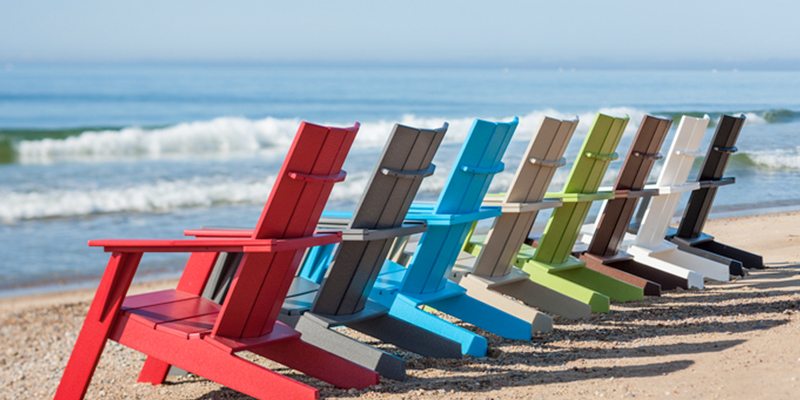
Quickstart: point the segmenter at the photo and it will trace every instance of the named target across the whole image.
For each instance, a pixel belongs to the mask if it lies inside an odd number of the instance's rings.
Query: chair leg
[[[491,289],[481,282],[473,278],[473,274],[468,274],[457,283],[467,290],[467,295],[483,302],[530,323],[532,330],[538,332],[550,332],[553,330],[552,321],[552,317],[549,316]]]
[[[672,290],[680,287],[687,290],[689,287],[688,279],[677,276],[634,260],[622,260],[608,263],[606,267],[619,270],[634,276],[637,276],[650,282],[654,282],[660,286],[659,291],[664,290]],[[647,288],[645,288],[645,295],[650,295]]]
[[[529,279],[525,279],[503,285],[493,287],[494,290],[517,299],[531,306],[536,307],[546,312],[558,315],[565,318],[572,319],[590,318],[592,310],[590,305],[567,295],[535,282]]]
[[[524,271],[530,274],[530,280],[585,303],[591,305],[591,312],[602,312],[606,313],[610,311],[610,298],[604,294],[571,281],[561,276],[548,272],[540,267],[535,265],[536,261],[531,260],[527,262],[523,268]]]
[[[202,294],[209,278],[216,269],[215,267],[220,256],[218,253],[192,253],[188,260],[178,284],[177,289],[183,292],[198,295]],[[162,384],[171,370],[170,365],[160,360],[151,357],[147,357],[138,378],[138,382],[143,383],[150,383],[154,385]],[[229,254],[223,257],[233,256]]]
[[[583,267],[562,271],[551,272],[579,285],[603,294],[617,301],[624,302],[634,300],[640,300],[644,298],[643,289],[593,270]]]
[[[297,331],[301,332],[303,341],[324,350],[358,364],[368,369],[376,371],[386,378],[402,381],[406,380],[406,369],[404,360],[341,334],[307,318],[300,317],[294,327]]]
[[[151,356],[148,356],[145,361],[137,381],[141,383],[150,383],[154,385],[163,384],[170,370],[170,364],[166,363]]]
[[[262,400],[295,399],[318,399],[318,390],[315,388],[256,364],[223,350],[205,339],[186,339],[170,333],[161,332],[143,324],[131,321],[128,315],[123,315],[120,325],[112,337],[120,343],[168,364],[173,365],[242,393]]]
[[[707,243],[695,243],[689,242],[677,237],[672,237],[669,241],[678,245],[678,249],[684,252],[708,259],[728,266],[730,275],[740,276],[744,276],[745,272],[743,268],[743,263],[737,259],[725,256],[713,251],[707,249],[708,246],[702,246]]]
[[[487,340],[483,337],[435,316],[416,307],[412,304],[402,299],[398,297],[391,306],[390,314],[394,317],[418,326],[442,336],[460,343],[462,353],[478,357],[485,357],[487,350]]]
[[[764,269],[763,257],[759,255],[743,250],[717,242],[713,240],[697,244],[694,246],[741,262],[745,268],[752,269]]]
[[[431,307],[488,331],[508,339],[525,340],[531,340],[532,336],[532,327],[530,322],[519,318],[511,314],[507,313],[471,297],[465,293],[428,303],[425,304]]]
[[[104,348],[108,337],[101,332],[102,327],[95,326],[99,324],[86,320],[84,324],[69,360],[56,392],[54,399],[58,400],[77,399],[83,398],[91,382],[92,377]]]
[[[54,399],[80,399],[84,397],[107,341],[116,325],[124,297],[127,292],[142,255],[141,253],[113,253],[107,266],[78,337],[55,395]]]
[[[427,357],[440,358],[462,358],[461,344],[457,342],[420,327],[386,314],[376,318],[350,324],[346,326],[385,342]]]
[[[582,253],[579,258],[586,263],[586,268],[602,274],[638,287],[642,289],[645,296],[661,296],[661,286],[657,283],[629,273],[603,263],[613,264],[614,260],[607,260],[589,253]],[[623,261],[633,261],[631,260],[620,260]]]
[[[724,264],[719,263],[690,253],[684,252],[676,248],[673,250],[655,254],[654,257],[676,265],[685,266],[691,270],[700,274],[705,278],[711,279],[723,282],[729,281],[730,277],[729,266]]]
[[[355,388],[360,390],[379,383],[379,373],[366,368],[326,351],[304,342],[300,339],[295,339],[248,349],[252,352],[275,361],[308,375],[345,389]]]

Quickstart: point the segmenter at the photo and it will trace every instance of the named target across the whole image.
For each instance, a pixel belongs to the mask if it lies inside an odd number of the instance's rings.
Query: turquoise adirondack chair
[[[621,302],[643,298],[643,289],[587,268],[585,263],[570,255],[593,201],[614,199],[614,192],[597,192],[609,163],[617,158],[616,149],[629,118],[616,118],[598,113],[583,144],[562,192],[546,194],[545,198],[562,198],[564,205],[555,209],[533,254],[523,248],[517,261],[517,266],[530,275],[530,280],[591,305],[592,312],[607,312],[611,309],[609,297]]]
[[[500,207],[480,207],[493,175],[503,170],[502,157],[518,124],[516,117],[511,123],[498,123],[476,120],[463,146],[446,184],[435,204],[414,203],[406,218],[425,220],[429,228],[422,236],[407,268],[391,261],[386,262],[369,297],[389,308],[391,315],[461,343],[463,352],[475,356],[486,356],[486,339],[476,334],[423,311],[419,306],[428,306],[506,338],[530,340],[532,332],[531,323],[468,296],[465,289],[447,279],[454,265],[473,222],[482,219],[500,216]]]

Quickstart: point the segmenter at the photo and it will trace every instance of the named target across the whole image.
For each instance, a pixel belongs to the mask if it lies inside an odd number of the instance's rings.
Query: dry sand
[[[711,220],[705,230],[721,241],[762,254],[769,268],[733,282],[710,285],[704,291],[675,291],[641,301],[613,304],[611,314],[595,314],[591,319],[580,321],[555,320],[555,332],[536,335],[531,342],[506,340],[467,325],[462,325],[488,336],[491,357],[442,360],[421,358],[389,346],[379,346],[408,359],[409,378],[405,383],[382,379],[380,385],[363,391],[342,390],[271,363],[276,370],[320,388],[322,398],[407,399],[448,397],[454,399],[566,399],[597,398],[800,399],[800,212]],[[52,398],[92,296],[91,290],[62,294],[0,300],[0,399],[35,399]],[[144,357],[140,354],[110,341],[102,357],[87,398],[126,399],[236,399],[248,397],[198,377],[171,378],[167,384],[156,386],[135,383]],[[172,286],[174,282],[156,282],[131,289],[140,292]]]

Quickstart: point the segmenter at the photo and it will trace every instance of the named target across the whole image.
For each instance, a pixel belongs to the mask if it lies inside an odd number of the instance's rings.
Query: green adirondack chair
[[[530,275],[531,280],[590,305],[593,312],[608,312],[610,308],[610,297],[620,302],[643,298],[643,289],[586,268],[584,262],[572,256],[571,252],[593,201],[614,199],[614,192],[597,192],[610,162],[617,158],[616,150],[629,118],[619,118],[598,114],[594,120],[562,191],[558,193],[548,193],[544,198],[561,198],[565,205],[555,209],[533,254],[523,248],[517,260],[517,266]]]

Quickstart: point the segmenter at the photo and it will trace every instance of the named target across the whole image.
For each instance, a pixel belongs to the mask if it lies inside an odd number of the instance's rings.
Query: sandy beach
[[[506,340],[466,324],[462,325],[488,337],[490,348],[489,357],[442,360],[422,358],[362,337],[367,341],[407,359],[409,377],[405,383],[382,379],[380,385],[363,391],[342,390],[274,364],[270,367],[320,389],[321,398],[357,399],[417,399],[445,397],[455,399],[559,399],[606,398],[800,399],[800,212],[710,220],[705,231],[725,243],[762,254],[768,267],[735,281],[709,285],[702,291],[670,291],[659,297],[625,303],[613,303],[610,314],[594,314],[590,320],[572,321],[555,318],[555,332],[537,335],[529,342]],[[94,291],[87,290],[0,300],[0,399],[52,399]],[[236,399],[248,397],[198,377],[171,377],[166,385],[136,384],[136,376],[145,356],[110,341],[96,371],[87,398],[122,399]],[[134,286],[131,291],[144,292],[169,287],[176,282],[165,281]]]

